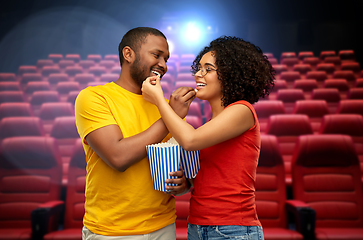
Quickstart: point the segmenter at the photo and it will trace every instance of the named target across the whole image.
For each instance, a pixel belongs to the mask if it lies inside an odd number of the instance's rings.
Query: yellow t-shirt
[[[83,144],[86,154],[87,165],[85,213],[83,223],[89,230],[97,234],[115,236],[145,234],[155,231],[175,222],[175,202],[174,197],[162,192],[154,190],[148,161],[147,157],[130,167],[125,172],[120,172],[109,167],[90,147],[85,140],[85,136],[96,129],[116,123],[120,128],[125,138],[135,135],[147,129],[161,117],[156,106],[144,100],[142,96],[129,92],[112,82],[107,84],[87,88],[81,91],[76,100],[75,109],[77,127],[79,134],[83,140]]]

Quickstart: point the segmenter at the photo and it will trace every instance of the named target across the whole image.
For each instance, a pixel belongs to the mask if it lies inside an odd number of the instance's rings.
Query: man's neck
[[[137,85],[128,72],[122,71],[119,77],[115,82],[118,85],[128,91],[133,93],[141,95],[142,94],[141,89],[142,88],[138,85]]]

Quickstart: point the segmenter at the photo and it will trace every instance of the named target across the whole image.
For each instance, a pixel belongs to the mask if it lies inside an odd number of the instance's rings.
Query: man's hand
[[[169,103],[173,110],[182,118],[184,118],[187,114],[191,103],[194,99],[196,94],[194,89],[190,87],[180,87],[171,94]]]
[[[170,172],[169,175],[172,176],[176,176],[179,178],[173,179],[166,179],[165,182],[167,185],[167,183],[172,184],[177,184],[177,186],[170,186],[166,185],[166,188],[166,189],[170,191],[166,193],[176,195],[181,195],[189,191],[190,187],[190,183],[187,180],[184,175],[184,169],[183,171],[180,167],[180,170],[175,172]]]

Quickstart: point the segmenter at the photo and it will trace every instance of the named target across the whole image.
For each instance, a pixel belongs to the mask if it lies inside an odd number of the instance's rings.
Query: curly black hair
[[[218,78],[221,83],[222,99],[222,105],[225,107],[232,103],[240,100],[244,100],[252,104],[258,101],[260,97],[264,97],[269,94],[274,85],[275,75],[275,71],[268,60],[267,56],[263,54],[262,50],[253,44],[237,37],[223,36],[214,40],[198,54],[193,63],[191,72],[195,74],[199,69],[199,63],[204,54],[211,51],[216,60]]]

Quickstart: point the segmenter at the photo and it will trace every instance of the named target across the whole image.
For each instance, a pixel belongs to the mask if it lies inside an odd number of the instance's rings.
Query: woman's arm
[[[163,93],[160,84],[160,80],[155,80],[157,82],[145,81],[142,89],[144,98],[157,106],[164,122],[172,135],[184,149],[191,151],[192,150],[198,150],[209,147],[238,136],[249,129],[254,125],[254,118],[252,113],[247,106],[239,104],[231,106],[225,109],[216,117],[197,129],[195,129],[189,124],[182,120],[170,107],[163,99]],[[174,97],[178,97],[176,94]]]

